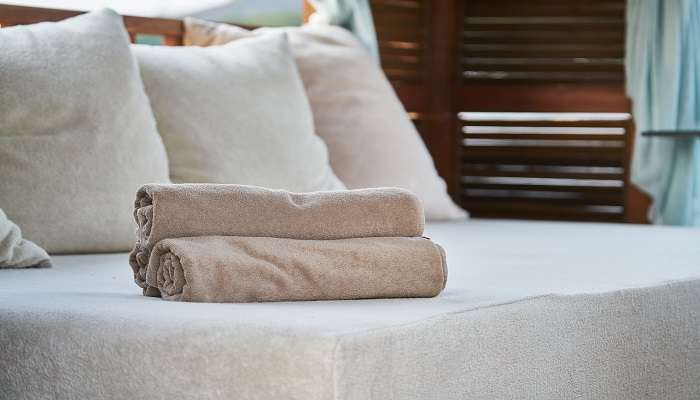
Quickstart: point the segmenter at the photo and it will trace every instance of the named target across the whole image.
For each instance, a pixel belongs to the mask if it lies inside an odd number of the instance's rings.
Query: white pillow
[[[413,191],[423,201],[427,220],[457,219],[464,218],[467,214],[452,202],[446,191],[446,185],[438,175],[430,155],[383,72],[377,67],[361,44],[346,29],[330,26],[306,26],[299,28],[264,28],[252,32],[238,27],[185,18],[185,44],[205,46],[227,43],[237,39],[283,30],[288,33],[294,58],[297,64],[310,101],[317,133],[328,146],[331,165],[338,176],[348,188],[395,186]]]
[[[326,146],[314,133],[313,120],[307,98],[290,52],[286,34],[278,33],[239,41],[227,45],[205,48],[134,45],[133,50],[139,62],[144,82],[170,162],[171,179],[176,182],[201,182],[246,184],[302,192],[345,188],[330,168]]]
[[[134,243],[133,200],[137,190],[143,183],[168,181],[167,161],[129,44],[128,37],[120,16],[110,10],[103,10],[60,21],[0,29],[0,206],[22,230],[25,236],[50,252],[128,251]]]

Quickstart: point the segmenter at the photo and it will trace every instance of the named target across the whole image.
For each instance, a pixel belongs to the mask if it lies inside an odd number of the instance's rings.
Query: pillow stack
[[[420,201],[411,192],[394,188],[370,189],[335,192],[296,193],[237,185],[184,184],[180,185],[147,185],[138,190],[134,212],[139,240],[129,256],[136,282],[148,296],[161,296],[166,300],[204,302],[233,302],[356,299],[388,297],[429,297],[438,295],[445,286],[447,275],[445,255],[441,247],[423,236],[424,218]]]
[[[198,46],[215,46],[256,37],[287,33],[291,46],[291,51],[298,68],[310,102],[317,134],[322,138],[328,147],[331,166],[342,182],[349,188],[393,186],[405,188],[415,193],[423,203],[428,220],[450,220],[466,218],[466,212],[455,205],[447,194],[445,182],[438,175],[428,151],[389,82],[365,49],[351,33],[339,27],[307,25],[299,28],[263,28],[253,31],[230,25],[213,23],[189,18],[185,20],[184,44]]]
[[[189,46],[179,47],[131,45],[120,15],[106,9],[59,21],[0,29],[0,206],[29,239],[52,253],[83,253],[128,251],[134,241],[129,206],[133,192],[146,183],[199,183],[252,185],[297,192],[336,191],[351,188],[394,186],[414,191],[427,210],[428,219],[460,218],[466,214],[451,202],[427,152],[383,74],[348,32],[335,28],[248,31],[215,25],[214,40],[203,38],[208,31],[189,20],[186,41],[190,44],[223,43],[208,47]]]

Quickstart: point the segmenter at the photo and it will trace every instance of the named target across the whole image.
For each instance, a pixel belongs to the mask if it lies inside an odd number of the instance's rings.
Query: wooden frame
[[[606,111],[629,112],[630,104],[624,93],[622,83],[541,83],[535,97],[532,84],[520,84],[497,82],[470,82],[468,87],[463,84],[459,56],[461,18],[464,14],[465,0],[442,1],[408,0],[399,2],[391,0],[372,0],[380,44],[398,40],[398,44],[416,46],[417,51],[406,55],[394,49],[394,58],[383,49],[383,66],[398,96],[414,121],[434,160],[437,170],[447,183],[449,191],[457,200],[460,194],[461,168],[459,136],[462,127],[456,115],[458,111],[579,111]],[[140,35],[162,36],[160,43],[173,46],[182,45],[184,30],[182,20],[129,16],[124,16],[124,23],[132,41],[137,41]],[[8,26],[60,20],[84,13],[79,11],[63,10],[0,4],[0,26]],[[625,222],[645,222],[649,199],[630,184],[625,198]],[[302,8],[305,22],[313,12],[313,6],[306,0],[300,0]],[[631,137],[626,148],[629,160],[633,143]],[[401,60],[417,58],[417,64],[405,63]],[[412,24],[405,24],[402,18],[412,18]],[[393,39],[396,34],[403,37]],[[624,182],[630,182],[627,175]]]
[[[139,34],[150,35],[163,36],[163,44],[170,45],[181,45],[184,32],[183,22],[181,20],[130,16],[124,16],[123,20],[133,42]],[[77,11],[30,7],[0,4],[0,26],[6,27],[15,25],[30,24],[48,21],[58,21],[85,13],[82,11]]]

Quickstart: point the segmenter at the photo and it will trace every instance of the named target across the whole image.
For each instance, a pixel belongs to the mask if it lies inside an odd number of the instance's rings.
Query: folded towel
[[[158,288],[163,298],[168,300],[200,302],[241,302],[354,299],[406,297],[432,297],[438,295],[445,286],[447,274],[445,254],[440,246],[425,238],[392,237],[327,240],[303,240],[261,237],[202,236],[161,240],[153,249],[147,273],[147,283]]]
[[[158,295],[157,291],[146,284],[145,275],[151,249],[159,241],[169,238],[212,235],[239,236],[259,236],[301,239],[339,239],[359,237],[420,236],[425,225],[422,205],[416,196],[407,190],[395,188],[381,188],[331,192],[297,193],[242,185],[188,184],[162,185],[152,184],[143,186],[137,193],[134,215],[138,226],[136,244],[130,255],[130,263],[134,271],[136,283],[143,288],[147,295]]]
[[[51,261],[49,256],[44,249],[29,240],[23,239],[21,231],[15,223],[8,219],[4,211],[0,208],[0,268],[46,267],[51,267]]]

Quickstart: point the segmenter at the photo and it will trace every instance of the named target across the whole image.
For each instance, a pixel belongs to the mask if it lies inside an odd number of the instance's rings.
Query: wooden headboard
[[[139,35],[150,35],[162,37],[162,43],[168,45],[181,45],[184,32],[182,20],[128,16],[124,16],[124,22],[129,33],[132,41],[135,41]],[[0,26],[7,26],[36,23],[47,21],[58,21],[84,13],[80,11],[65,10],[31,7],[0,4]]]
[[[383,69],[420,133],[453,197],[475,216],[644,222],[649,201],[629,183],[629,162],[632,146],[633,122],[629,119],[630,105],[624,91],[623,51],[624,35],[624,0],[612,0],[582,9],[575,0],[542,0],[535,5],[504,0],[369,0],[372,9]],[[132,41],[176,45],[182,45],[183,25],[182,20],[123,16]],[[0,4],[0,25],[7,26],[65,19],[82,12]],[[542,135],[554,129],[572,130],[580,127],[619,132],[618,136],[592,136],[586,132],[574,135]],[[482,133],[483,129],[500,129],[504,127],[535,129],[526,135]],[[561,113],[551,120],[534,120],[528,115],[511,115],[505,120],[501,112],[538,113],[537,118],[547,118],[548,113]],[[306,0],[300,0],[305,19],[313,10]],[[598,147],[562,147],[570,142],[584,144],[597,143]],[[595,113],[583,119],[566,114],[571,112]],[[616,183],[614,187],[599,187],[597,181]],[[496,145],[473,146],[485,140]],[[578,63],[579,58],[603,63]],[[556,59],[562,48],[569,52]],[[527,147],[513,144],[526,141]],[[560,23],[562,18],[575,23]],[[531,182],[548,182],[545,186]],[[551,65],[552,62],[573,64]],[[542,20],[549,24],[532,23]]]

